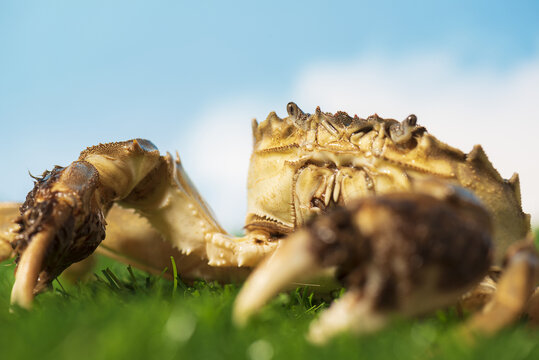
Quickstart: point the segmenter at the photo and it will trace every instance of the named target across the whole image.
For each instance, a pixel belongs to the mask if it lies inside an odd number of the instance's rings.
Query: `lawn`
[[[186,287],[181,281],[175,286],[173,282],[132,269],[101,257],[92,280],[83,284],[70,285],[66,280],[54,281],[54,290],[38,296],[34,309],[30,312],[19,309],[9,313],[9,294],[13,279],[13,265],[11,261],[0,264],[0,359],[174,359],[250,359],[257,360],[280,359],[507,359],[539,359],[539,331],[530,329],[522,322],[491,338],[480,339],[474,346],[466,345],[454,332],[460,322],[452,308],[422,319],[396,321],[393,325],[381,332],[358,339],[342,336],[324,347],[314,347],[303,339],[309,323],[327,305],[307,288],[299,288],[287,294],[281,294],[271,303],[244,329],[236,329],[231,322],[231,308],[240,286],[236,284],[223,285],[201,282]]]

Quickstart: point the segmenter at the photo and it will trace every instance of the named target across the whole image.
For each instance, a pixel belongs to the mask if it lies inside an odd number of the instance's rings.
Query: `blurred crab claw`
[[[234,321],[241,325],[269,299],[293,280],[317,274],[322,269],[334,266],[337,278],[349,290],[312,323],[308,337],[310,341],[320,344],[343,332],[358,334],[375,331],[381,327],[395,314],[413,317],[453,303],[487,274],[492,258],[492,249],[489,214],[477,201],[448,188],[447,192],[436,192],[432,195],[416,193],[397,193],[365,198],[345,208],[338,208],[316,218],[300,231],[283,240],[284,244],[251,275],[238,296],[234,310]]]
[[[255,313],[270,299],[279,292],[295,283],[314,277],[320,273],[322,269],[318,260],[311,248],[310,235],[307,230],[300,230],[292,235],[268,258],[253,272],[244,285],[235,303],[233,316],[236,324],[241,326],[245,325],[250,317]]]

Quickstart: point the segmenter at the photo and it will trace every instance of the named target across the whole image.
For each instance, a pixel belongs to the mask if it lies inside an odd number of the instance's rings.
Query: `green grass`
[[[304,340],[308,325],[327,304],[312,294],[309,288],[300,288],[287,294],[281,294],[271,303],[244,329],[236,329],[231,322],[231,308],[240,286],[200,282],[188,287],[182,281],[172,282],[128,268],[124,265],[101,258],[94,279],[84,284],[72,285],[55,281],[53,291],[38,296],[33,310],[29,312],[19,309],[9,312],[9,294],[13,279],[13,263],[0,263],[0,359],[206,359],[361,359],[539,359],[539,332],[528,328],[525,323],[518,324],[491,338],[482,339],[473,346],[466,345],[454,332],[460,321],[451,309],[422,319],[396,321],[392,326],[378,333],[357,339],[346,336],[339,337],[325,347],[314,347]]]

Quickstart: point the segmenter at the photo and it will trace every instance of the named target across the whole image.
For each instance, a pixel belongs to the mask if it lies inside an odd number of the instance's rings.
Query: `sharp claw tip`
[[[13,312],[15,308],[20,308],[24,309],[29,310],[33,307],[32,306],[33,299],[28,297],[23,294],[20,294],[19,291],[13,291],[11,297],[10,312]]]
[[[249,319],[250,319],[250,315],[248,311],[243,311],[235,309],[234,308],[233,317],[233,322],[236,327],[240,328],[244,328],[247,324]]]

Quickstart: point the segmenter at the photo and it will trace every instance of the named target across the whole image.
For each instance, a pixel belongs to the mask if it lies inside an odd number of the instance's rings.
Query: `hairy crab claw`
[[[346,293],[336,301],[311,324],[308,339],[321,345],[342,331],[359,334],[376,330],[385,325],[392,315],[414,316],[456,303],[462,295],[476,285],[487,274],[493,258],[493,244],[491,240],[491,221],[488,213],[474,196],[460,188],[447,188],[435,183],[427,193],[400,193],[364,198],[345,208],[339,208],[310,222],[305,228],[294,233],[276,252],[257,268],[242,288],[234,307],[234,321],[241,326],[273,296],[292,281],[308,280],[327,267],[336,267],[337,277],[347,289]],[[500,321],[506,324],[520,314],[509,314],[505,305],[495,310],[508,315]],[[480,320],[474,319],[473,329],[480,329]],[[496,325],[487,317],[486,329]],[[527,299],[529,295],[522,294],[518,299]],[[524,310],[522,303],[517,311]]]
[[[70,265],[83,259],[92,254],[105,236],[105,222],[103,213],[99,208],[94,197],[98,183],[98,174],[92,166],[85,162],[75,162],[65,169],[58,167],[37,180],[36,185],[21,208],[21,214],[15,222],[20,226],[16,229],[17,234],[12,244],[17,256],[16,279],[12,290],[11,302],[28,309],[31,305],[34,295],[46,289],[57,276]]]
[[[171,155],[161,156],[151,141],[137,139],[129,141],[98,145],[84,150],[77,161],[64,168],[58,167],[36,179],[34,188],[28,195],[13,226],[0,234],[0,260],[12,254],[3,245],[10,244],[16,257],[17,266],[11,298],[11,303],[26,308],[31,307],[35,294],[47,289],[52,281],[68,267],[86,258],[95,251],[153,273],[160,273],[170,265],[170,258],[174,257],[178,263],[178,269],[190,279],[203,278],[226,281],[245,278],[247,268],[222,271],[208,264],[235,266],[245,264],[271,247],[248,240],[233,242],[216,222],[211,212],[184,172],[178,157],[174,160]],[[105,215],[108,219],[107,242],[101,244],[105,236]],[[14,206],[8,205],[3,212],[10,213]],[[233,257],[238,248],[243,251],[241,256]]]

